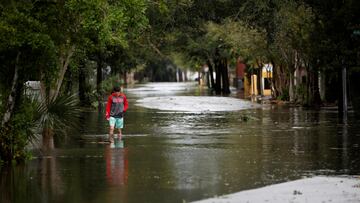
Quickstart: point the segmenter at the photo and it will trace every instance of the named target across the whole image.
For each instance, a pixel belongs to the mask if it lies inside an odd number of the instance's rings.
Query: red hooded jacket
[[[115,93],[117,92],[113,93],[108,97],[108,99],[106,107],[106,116],[105,114],[106,119],[109,119],[111,115],[112,116],[117,117],[117,116],[112,114],[116,113],[115,114],[126,112],[126,111],[128,108],[128,102],[125,94],[121,93]],[[123,104],[123,109],[114,109],[116,104],[120,104],[119,103]],[[113,107],[113,103],[115,104]]]

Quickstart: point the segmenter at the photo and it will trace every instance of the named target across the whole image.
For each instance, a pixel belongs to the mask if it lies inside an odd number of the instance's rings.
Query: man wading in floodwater
[[[124,122],[124,118],[123,117],[128,107],[128,103],[125,94],[121,92],[121,88],[119,86],[115,86],[113,89],[113,93],[109,96],[106,107],[106,118],[109,122],[110,127],[109,130],[109,140],[110,144],[114,145],[114,128],[118,128],[118,138],[119,142],[121,141],[122,131],[123,126]]]

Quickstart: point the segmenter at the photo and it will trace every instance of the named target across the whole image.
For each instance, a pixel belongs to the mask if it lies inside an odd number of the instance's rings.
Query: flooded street
[[[216,105],[197,111],[198,107],[191,109],[192,105],[187,104],[194,96],[207,96],[207,90],[199,88],[195,83],[154,83],[126,89],[130,109],[126,112],[124,129],[125,149],[110,149],[108,145],[96,142],[105,138],[109,127],[102,111],[84,112],[83,119],[78,133],[57,139],[55,155],[42,158],[36,157],[24,165],[10,170],[1,170],[0,202],[90,202],[94,203],[121,202],[137,203],[142,202],[188,202],[259,187],[317,175],[360,175],[360,123],[350,112],[347,125],[339,124],[338,111],[329,109],[317,111],[300,108],[291,108],[283,106],[247,104],[247,109],[237,110],[216,110]],[[180,109],[160,109],[178,98],[182,100],[176,102]],[[212,97],[206,97],[210,102]]]

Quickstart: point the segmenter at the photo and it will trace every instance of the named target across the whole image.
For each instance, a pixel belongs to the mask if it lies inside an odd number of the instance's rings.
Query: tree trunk
[[[289,83],[289,98],[290,102],[294,102],[295,101],[294,88],[294,72],[293,68],[290,68]]]
[[[223,59],[222,59],[220,63],[221,63],[221,69],[222,75],[221,73],[222,79],[222,92],[225,94],[230,94],[230,88],[228,72],[227,59],[225,58]]]
[[[321,100],[319,90],[319,75],[317,71],[316,70],[312,70],[314,71],[311,71],[311,75],[310,79],[311,79],[309,95],[310,99],[310,101],[309,105],[313,106],[318,107],[321,105]]]
[[[54,136],[53,129],[49,128],[44,128],[42,132],[42,150],[44,153],[48,153],[49,152],[53,149],[54,149]]]
[[[277,88],[276,90],[277,84],[276,86],[275,80],[277,73],[276,68],[275,64],[276,65],[274,61],[271,61],[271,64],[273,68],[272,71],[271,86],[271,94],[272,98],[276,98],[277,96]]]
[[[221,67],[220,61],[219,59],[215,59],[214,61],[215,69],[215,74],[216,78],[215,87],[214,85],[215,92],[216,94],[220,94],[221,92],[221,69],[220,65]]]
[[[102,101],[101,86],[102,80],[102,76],[103,62],[101,53],[98,54],[97,72],[96,88],[97,92],[98,100],[99,105]]]
[[[50,98],[52,99],[56,99],[59,93],[64,77],[64,76],[66,72],[71,58],[75,50],[75,46],[72,46],[67,52],[62,54],[60,57],[60,65],[59,63],[60,71],[58,77],[55,82],[55,89],[51,89],[50,92]]]
[[[339,101],[338,104],[339,114],[346,115],[347,113],[348,102],[347,99],[347,71],[345,66],[343,64],[339,72],[339,76],[341,84],[340,87]]]
[[[205,76],[206,84],[209,90],[210,89],[211,89],[210,77],[209,72],[205,72]]]
[[[72,95],[73,83],[73,79],[72,81],[73,73],[71,71],[67,71],[65,78],[70,78],[70,80],[67,80],[65,86],[65,92],[70,95],[71,93]]]
[[[127,86],[128,82],[127,77],[127,72],[125,69],[123,72],[123,84],[120,84],[126,86]]]
[[[275,96],[278,97],[283,95],[284,88],[283,83],[283,81],[286,79],[282,77],[283,72],[282,71],[282,64],[281,64],[277,66],[274,66],[274,71],[273,76],[274,80],[273,81],[275,85],[274,87],[275,89]]]
[[[262,97],[264,95],[264,91],[263,76],[262,72],[263,70],[263,66],[261,62],[260,61],[256,61],[258,68],[258,79],[257,81],[258,93],[259,91]]]
[[[83,105],[85,105],[89,102],[85,101],[87,100],[86,95],[86,73],[84,65],[84,63],[80,63],[79,68],[79,93],[79,97],[80,103]]]
[[[306,106],[311,106],[312,100],[312,80],[313,82],[312,76],[313,78],[312,72],[310,68],[310,65],[306,65],[306,81],[305,92],[303,94],[302,98],[304,98],[303,104],[308,105]]]
[[[13,113],[16,98],[17,94],[17,87],[18,83],[19,73],[18,74],[19,68],[18,66],[20,55],[22,53],[18,52],[15,63],[13,80],[12,83],[11,89],[6,105],[6,110],[3,116],[2,122],[1,124],[2,128],[7,122],[9,122]]]
[[[316,71],[315,76],[316,76],[315,78],[316,82],[315,80],[314,92],[315,104],[318,106],[322,105],[322,101],[320,93],[319,78],[319,73],[320,72]]]
[[[177,69],[178,81],[179,82],[184,82],[185,80],[183,76],[183,71],[181,69]]]
[[[211,62],[209,58],[207,61],[207,64],[209,68],[210,85],[211,88],[215,88],[213,73],[213,67]]]

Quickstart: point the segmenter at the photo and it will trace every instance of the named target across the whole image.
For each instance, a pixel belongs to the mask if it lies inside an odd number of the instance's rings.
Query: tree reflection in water
[[[2,169],[1,173],[0,184],[0,202],[34,202],[33,200],[37,199],[41,199],[45,202],[52,202],[56,199],[62,196],[65,192],[64,188],[64,184],[60,175],[58,171],[61,167],[59,166],[55,156],[47,156],[37,160],[37,164],[35,164],[38,170],[33,170],[30,165],[24,165]]]

